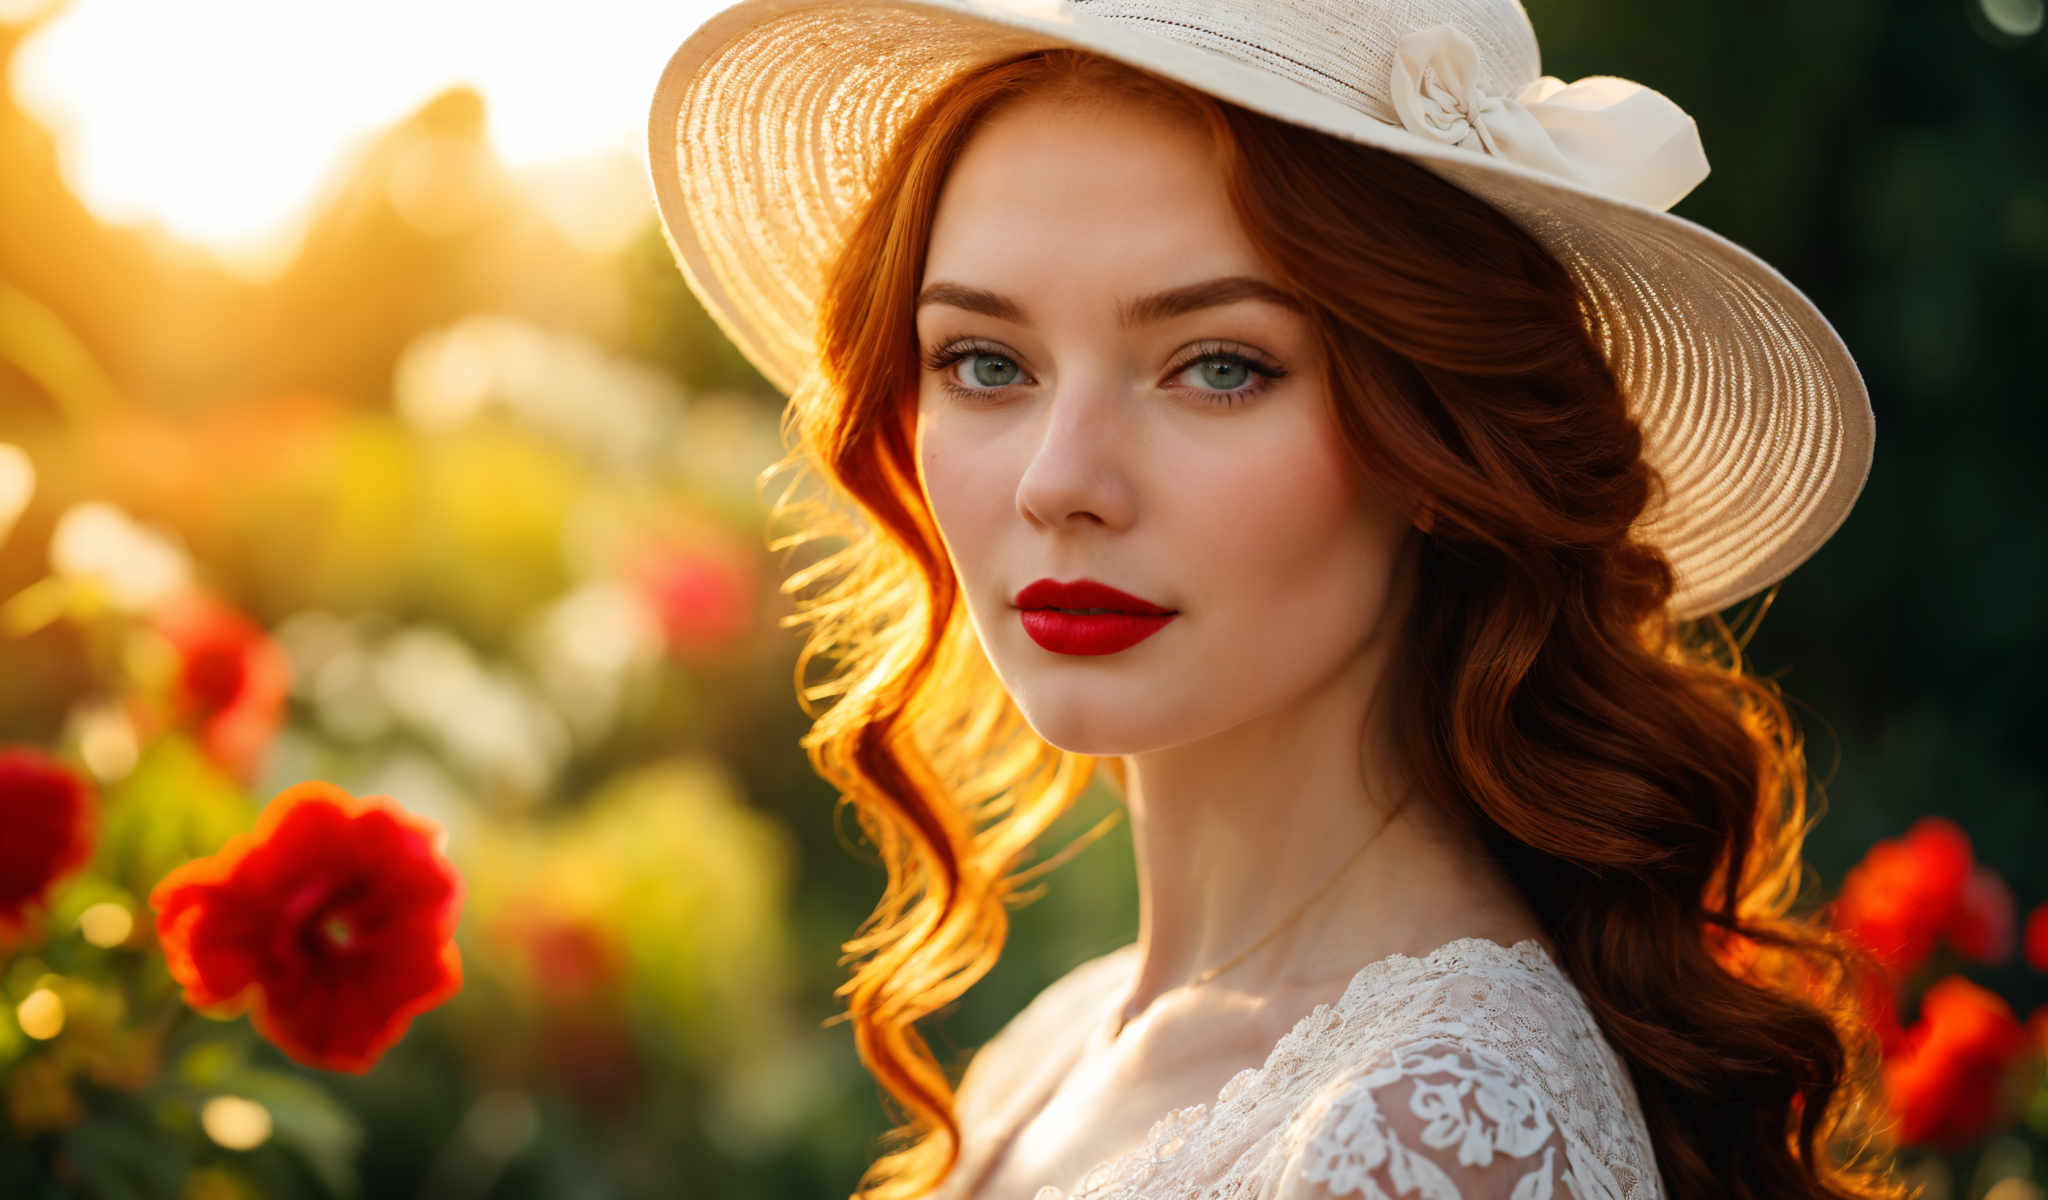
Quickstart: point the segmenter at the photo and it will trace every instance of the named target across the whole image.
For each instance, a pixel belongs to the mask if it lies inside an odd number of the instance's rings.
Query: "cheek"
[[[916,439],[920,485],[957,569],[961,568],[956,547],[986,543],[975,535],[988,532],[991,521],[1000,514],[1001,498],[1006,495],[988,447],[955,437],[945,421],[921,411],[917,420]]]
[[[1192,490],[1206,499],[1198,523],[1205,533],[1208,585],[1219,588],[1237,620],[1252,620],[1305,634],[1328,627],[1362,635],[1383,603],[1403,523],[1390,511],[1361,499],[1354,469],[1333,439],[1303,436],[1293,440],[1283,452],[1232,465],[1229,476]]]

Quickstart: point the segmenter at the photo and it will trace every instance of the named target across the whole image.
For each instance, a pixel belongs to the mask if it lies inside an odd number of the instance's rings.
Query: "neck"
[[[1385,721],[1369,701],[1382,674],[1370,648],[1320,689],[1291,707],[1208,738],[1124,759],[1139,892],[1139,964],[1119,1021],[1134,1021],[1170,992],[1175,1004],[1221,993],[1261,996],[1341,983],[1363,964],[1396,952],[1420,954],[1441,943],[1440,931],[1459,914],[1514,905],[1512,890],[1478,847],[1459,834],[1414,787]],[[1191,988],[1206,969],[1226,963],[1271,932],[1273,936],[1212,982]],[[1331,885],[1296,917],[1288,915],[1326,883]]]

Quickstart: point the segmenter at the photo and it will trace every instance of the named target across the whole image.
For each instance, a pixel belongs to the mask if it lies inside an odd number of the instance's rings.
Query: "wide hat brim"
[[[1668,556],[1678,581],[1669,607],[1681,619],[1717,611],[1778,581],[1810,556],[1843,522],[1869,474],[1874,424],[1865,385],[1844,343],[1811,302],[1767,262],[1695,222],[1515,162],[1418,136],[1285,77],[1050,0],[743,0],[708,19],[674,53],[657,85],[649,120],[650,171],[663,231],[688,283],[720,329],[775,387],[792,394],[816,366],[816,305],[827,266],[867,195],[871,169],[924,100],[959,71],[1033,48],[1081,47],[1197,88],[1253,111],[1406,156],[1515,219],[1566,267],[1594,310],[1603,350],[1644,432],[1644,457],[1664,478],[1665,499],[1639,521],[1638,533]]]

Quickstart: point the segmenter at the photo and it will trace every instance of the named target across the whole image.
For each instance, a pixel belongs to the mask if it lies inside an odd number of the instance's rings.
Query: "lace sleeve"
[[[1346,1073],[1305,1105],[1290,1131],[1281,1180],[1271,1193],[1277,1200],[1326,1200],[1354,1195],[1371,1200],[1530,1200],[1620,1198],[1616,1178],[1562,1130],[1543,1094],[1505,1057],[1480,1044],[1436,1035],[1393,1047],[1360,1070]]]

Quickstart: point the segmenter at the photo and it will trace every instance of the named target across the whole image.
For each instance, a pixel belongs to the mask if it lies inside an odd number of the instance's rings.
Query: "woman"
[[[1745,673],[1720,609],[1773,584],[1840,525],[1868,470],[1870,417],[1860,377],[1827,322],[1764,263],[1665,211],[1706,173],[1690,120],[1665,98],[1624,80],[1539,78],[1533,32],[1514,0],[1395,7],[1268,0],[878,3],[748,2],[713,17],[671,60],[650,125],[663,226],[692,286],[736,344],[790,395],[794,455],[828,490],[782,508],[848,545],[789,580],[813,629],[799,668],[831,660],[807,748],[884,856],[890,887],[850,950],[867,956],[845,991],[862,1059],[910,1115],[860,1197],[1755,1197],[1899,1195],[1848,1143],[1868,1126],[1874,1048],[1855,1016],[1858,952],[1788,909],[1800,879],[1804,765],[1774,690]],[[1072,969],[975,1054],[956,1088],[913,1024],[961,995],[999,956],[1019,860],[1102,766],[1131,818],[1141,890],[1138,941]]]

